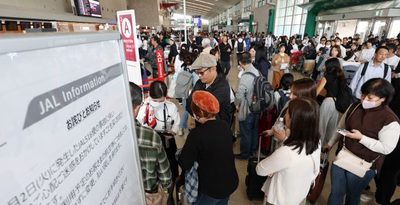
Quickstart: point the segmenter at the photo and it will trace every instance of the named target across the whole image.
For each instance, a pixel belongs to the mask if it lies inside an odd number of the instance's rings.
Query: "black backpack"
[[[243,50],[244,46],[244,40],[241,42],[238,41],[238,46],[237,50],[239,53],[243,52],[244,48]]]
[[[271,110],[273,107],[275,103],[272,85],[266,79],[260,72],[258,77],[254,73],[248,72],[247,72],[243,74],[243,76],[247,74],[253,76],[254,79],[253,84],[253,93],[251,98],[252,100],[249,104],[249,108],[252,113],[261,113],[265,111],[266,110]]]
[[[283,92],[282,90],[278,90],[278,92],[280,96],[279,101],[278,99],[277,109],[277,113],[281,113],[282,110],[286,104],[290,99],[288,95]]]
[[[343,81],[338,80],[338,91],[337,96],[334,97],[335,106],[336,110],[340,112],[340,113],[344,113],[348,108],[354,101],[354,99],[352,95],[352,91],[351,88],[349,88],[345,81],[341,82]]]

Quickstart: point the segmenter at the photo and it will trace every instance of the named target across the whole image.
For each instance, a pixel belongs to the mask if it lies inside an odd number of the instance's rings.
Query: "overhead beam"
[[[186,6],[191,5],[199,7],[201,7],[209,9],[213,9],[213,7],[197,3],[191,2],[186,1]],[[183,0],[175,0],[172,2],[177,3],[183,3]]]

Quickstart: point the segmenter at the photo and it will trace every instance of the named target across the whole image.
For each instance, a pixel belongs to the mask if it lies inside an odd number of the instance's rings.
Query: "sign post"
[[[164,63],[163,56],[163,50],[161,49],[157,49],[156,52],[156,59],[158,75],[158,80],[164,81],[165,79]]]
[[[140,64],[139,50],[138,45],[139,45],[137,37],[136,22],[135,14],[134,10],[129,10],[125,11],[117,11],[118,26],[121,37],[123,44],[127,67],[129,79],[129,81],[133,82],[138,85],[142,85],[142,80]]]
[[[0,204],[15,205],[44,204],[66,205],[79,204],[117,204],[126,205],[133,204],[144,205],[145,203],[138,150],[128,84],[128,80],[119,33],[49,34],[20,35],[0,38],[0,61],[2,65],[0,80],[0,122],[2,126],[0,130]]]

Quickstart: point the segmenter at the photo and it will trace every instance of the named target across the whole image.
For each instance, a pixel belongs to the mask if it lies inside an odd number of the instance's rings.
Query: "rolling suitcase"
[[[257,175],[256,171],[256,167],[260,160],[265,159],[260,157],[261,146],[262,138],[264,137],[259,137],[259,141],[258,152],[257,157],[250,157],[248,161],[247,170],[248,174],[245,179],[246,189],[246,193],[249,200],[258,199],[263,199],[264,197],[264,193],[261,189],[263,185],[267,178],[267,176],[264,177],[262,176]]]

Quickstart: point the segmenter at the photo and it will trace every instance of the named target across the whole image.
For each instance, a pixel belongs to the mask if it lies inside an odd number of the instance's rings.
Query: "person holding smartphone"
[[[349,130],[333,136],[325,148],[329,150],[335,143],[339,141],[338,151],[342,150],[344,146],[348,151],[367,162],[372,163],[371,168],[361,177],[333,163],[331,170],[331,192],[328,201],[328,205],[342,205],[344,201],[349,205],[358,205],[360,202],[361,191],[365,189],[371,180],[377,175],[379,176],[382,165],[386,155],[393,151],[399,139],[400,133],[400,121],[398,118],[388,106],[394,94],[394,90],[391,84],[387,81],[381,78],[373,78],[365,82],[361,87],[361,101],[354,104],[344,113],[338,124],[338,128]]]

